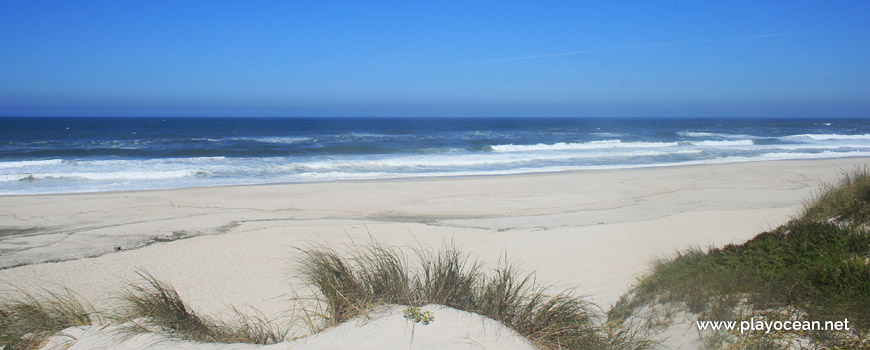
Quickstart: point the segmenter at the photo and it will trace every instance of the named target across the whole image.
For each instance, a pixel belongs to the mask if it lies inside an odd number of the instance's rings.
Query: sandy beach
[[[787,221],[822,184],[834,180],[844,171],[864,166],[869,159],[854,158],[833,160],[787,161],[506,176],[346,182],[180,189],[155,191],[0,197],[3,233],[0,239],[0,279],[5,293],[67,287],[104,310],[112,307],[127,281],[137,281],[136,271],[146,271],[174,285],[192,305],[206,314],[222,314],[234,306],[250,305],[271,316],[287,311],[289,295],[305,293],[294,279],[295,247],[324,243],[338,247],[375,240],[396,247],[437,247],[450,240],[492,267],[506,256],[526,271],[537,271],[537,280],[558,290],[572,288],[606,309],[648,269],[650,262],[684,248],[740,242]]]
[[[782,161],[484,177],[416,179],[222,187],[105,193],[0,197],[3,234],[0,238],[0,283],[3,295],[67,288],[105,312],[117,309],[123,289],[142,279],[136,274],[143,271],[173,285],[187,302],[201,314],[225,318],[236,308],[252,307],[276,322],[290,322],[294,315],[292,298],[310,296],[312,292],[299,278],[299,248],[325,244],[340,250],[373,240],[400,249],[437,249],[450,241],[487,266],[494,267],[507,259],[555,292],[570,289],[606,310],[656,261],[682,249],[740,243],[799,214],[803,202],[845,172],[864,166],[870,159],[852,158],[828,160]],[[305,349],[348,347],[363,349],[406,348],[410,342],[421,349],[454,348],[531,348],[524,339],[496,323],[488,324],[478,315],[440,309],[438,326],[423,329],[415,336],[396,308],[382,321],[351,322],[318,335],[267,347]],[[71,328],[46,347],[84,349],[108,345],[132,350],[146,345],[155,348],[249,349],[254,347],[165,342],[159,335],[143,335],[121,341],[101,327]],[[691,336],[674,334],[667,347],[693,348]],[[298,324],[290,332],[304,336],[306,328]]]

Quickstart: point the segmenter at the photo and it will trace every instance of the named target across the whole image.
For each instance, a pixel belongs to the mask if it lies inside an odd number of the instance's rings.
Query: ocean
[[[138,118],[75,117],[15,118],[0,118],[0,195],[97,192],[228,185],[373,179],[516,174],[594,169],[610,169],[795,159],[809,159],[870,156],[870,119],[757,119],[501,118]]]

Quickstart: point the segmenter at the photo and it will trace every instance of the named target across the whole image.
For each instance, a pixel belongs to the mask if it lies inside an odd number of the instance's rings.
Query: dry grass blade
[[[183,301],[174,288],[169,284],[158,280],[153,276],[145,272],[138,272],[139,276],[143,278],[144,283],[132,284],[123,298],[126,302],[129,308],[128,314],[131,319],[144,318],[155,325],[164,328],[168,333],[179,336],[185,339],[201,341],[216,341],[214,331],[213,322],[199,316]]]
[[[326,309],[322,314],[329,325],[336,325],[359,314],[359,306],[367,303],[363,294],[363,286],[359,282],[348,264],[332,249],[323,248],[321,249],[300,249],[303,255],[301,262],[301,271],[305,281],[319,292]]]
[[[19,350],[36,348],[49,337],[66,328],[91,324],[100,321],[100,316],[92,306],[79,300],[71,291],[65,289],[62,293],[45,291],[43,295],[35,295],[23,293],[16,299],[3,300],[0,304],[0,347],[7,350]]]
[[[484,278],[481,274],[481,267],[476,261],[472,261],[468,255],[464,254],[453,246],[446,245],[443,249],[434,253],[427,250],[420,250],[416,251],[421,266],[421,270],[414,280],[414,286],[418,293],[419,302],[440,304],[466,310],[472,308],[475,301],[475,297],[480,280]]]
[[[399,251],[377,243],[372,243],[371,245],[361,248],[353,255],[353,262],[356,267],[356,279],[361,286],[368,303],[384,303],[407,304],[412,302],[413,297],[410,293],[408,270],[404,258]]]
[[[128,307],[126,319],[134,321],[144,319],[146,324],[134,323],[138,326],[127,329],[137,332],[158,331],[173,337],[202,342],[268,344],[280,342],[285,339],[287,333],[268,321],[262,313],[256,312],[253,319],[248,315],[234,308],[235,320],[231,322],[222,321],[200,316],[183,301],[177,292],[170,284],[160,281],[146,272],[138,272],[145,282],[131,285],[124,297]]]
[[[325,326],[335,325],[362,313],[374,304],[385,303],[411,305],[434,303],[480,314],[501,322],[544,349],[643,349],[653,347],[635,332],[616,332],[611,329],[604,330],[599,324],[602,317],[591,304],[567,291],[553,295],[534,281],[533,274],[522,275],[513,265],[497,268],[488,274],[484,272],[482,266],[453,246],[446,246],[440,251],[414,250],[419,262],[419,269],[410,269],[399,251],[376,243],[356,249],[349,259],[344,259],[331,248],[317,247],[300,249],[303,257],[300,262],[303,278],[314,287],[326,309]],[[619,337],[611,339],[610,334]]]
[[[234,307],[234,319],[229,322],[220,322],[217,328],[220,332],[218,338],[227,343],[275,344],[284,341],[288,335],[288,331],[284,329],[272,322],[261,312],[255,309],[251,309],[253,313],[243,312]]]

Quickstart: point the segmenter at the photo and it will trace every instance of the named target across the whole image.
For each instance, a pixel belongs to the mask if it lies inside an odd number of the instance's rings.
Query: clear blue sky
[[[0,115],[235,116],[555,116],[764,117],[870,117],[870,1],[636,1],[553,2],[541,1],[407,1],[385,2],[353,1],[50,1],[0,0]]]

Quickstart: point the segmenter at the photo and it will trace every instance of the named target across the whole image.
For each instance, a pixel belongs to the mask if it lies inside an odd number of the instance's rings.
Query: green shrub
[[[845,177],[838,186],[830,188],[807,206],[804,215],[772,231],[760,234],[744,243],[705,250],[691,249],[677,254],[673,259],[658,262],[631,292],[622,297],[609,314],[612,319],[628,319],[645,307],[656,305],[676,305],[705,319],[731,320],[747,315],[754,315],[798,308],[801,312],[788,314],[807,320],[841,320],[848,318],[854,330],[847,339],[865,337],[870,326],[870,235],[866,227],[870,213],[870,176],[865,169]],[[837,338],[828,333],[817,332],[808,335],[821,345],[831,345]]]

